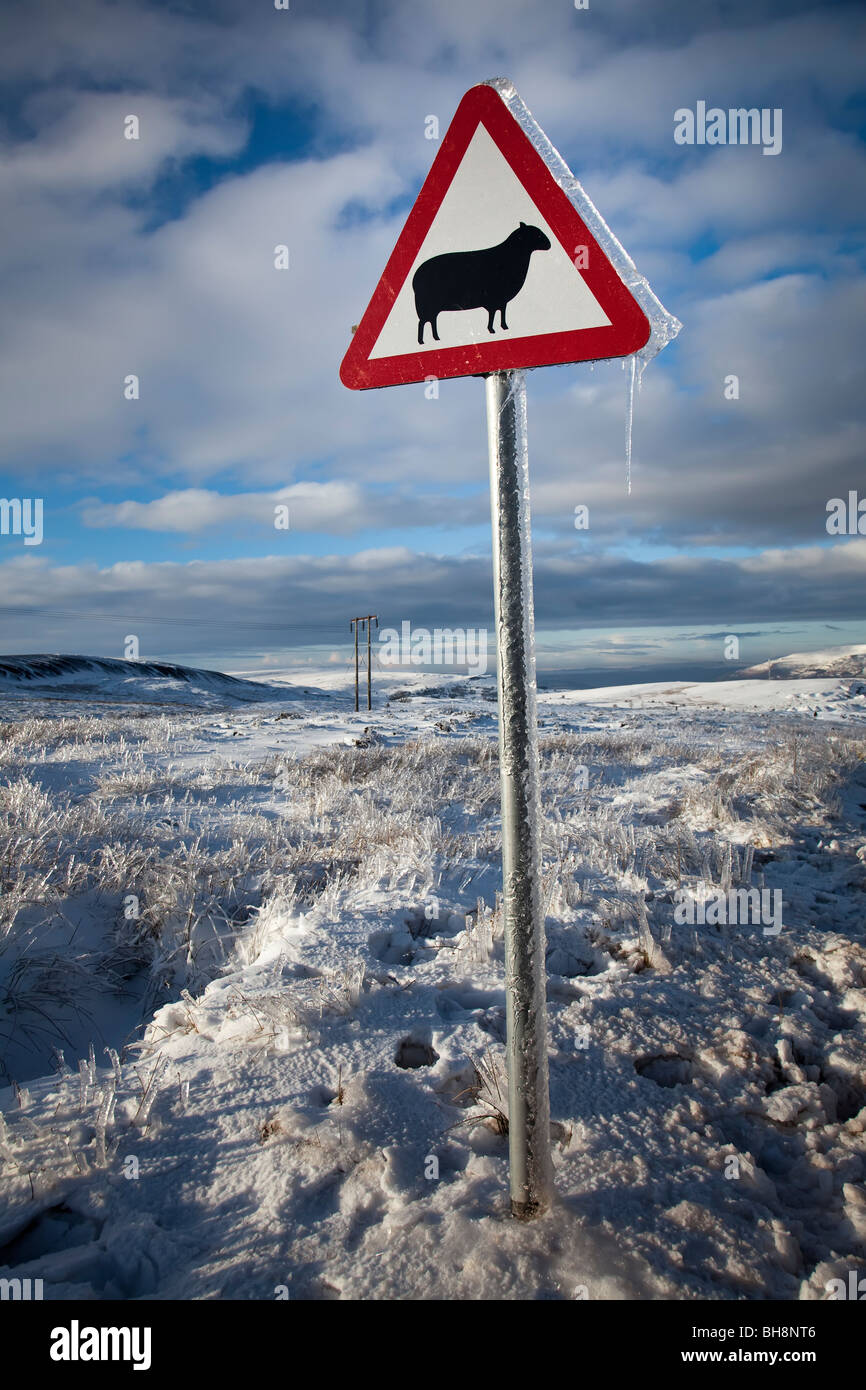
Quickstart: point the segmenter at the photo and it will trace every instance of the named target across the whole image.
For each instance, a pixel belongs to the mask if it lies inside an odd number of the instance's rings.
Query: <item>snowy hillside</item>
[[[46,1298],[442,1298],[826,1299],[829,1280],[862,1266],[866,1216],[866,704],[853,680],[676,683],[539,697],[555,1207],[534,1224],[508,1218],[500,845],[496,720],[490,682],[394,682],[389,703],[354,715],[344,691],[252,707],[107,710],[83,699],[52,710],[10,696],[0,708],[0,1055],[1,1277],[44,1278]],[[679,924],[675,905],[741,890],[767,894],[774,923]]]
[[[832,678],[816,679],[795,678],[774,680],[738,679],[729,681],[699,682],[676,681],[552,694],[548,697],[557,707],[591,705],[642,708],[664,707],[673,710],[705,709],[786,714],[839,722],[860,721],[866,716],[866,681]]]
[[[91,699],[110,702],[177,703],[195,706],[212,705],[221,702],[255,702],[290,698],[294,692],[283,685],[272,687],[266,683],[248,681],[218,672],[171,664],[69,655],[40,654],[0,657],[0,697],[20,698],[24,693],[55,699]],[[305,687],[302,692],[308,696],[317,692]]]
[[[823,651],[790,654],[743,670],[742,675],[746,677],[781,678],[860,677],[866,678],[866,644],[834,647]]]

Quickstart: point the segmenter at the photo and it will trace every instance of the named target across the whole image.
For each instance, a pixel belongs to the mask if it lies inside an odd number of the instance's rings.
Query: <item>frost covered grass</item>
[[[271,821],[248,815],[233,823],[263,776],[260,767],[236,768],[217,760],[184,776],[157,761],[169,750],[172,722],[159,718],[145,722],[134,717],[108,720],[109,729],[93,718],[57,720],[57,729],[46,729],[47,720],[24,720],[4,726],[5,780],[0,790],[0,1074],[46,1064],[46,1048],[53,1044],[86,1045],[83,1028],[105,993],[122,996],[131,976],[144,983],[144,1018],[162,997],[207,978],[224,963],[224,943],[261,901],[261,888],[280,856],[280,838]]]
[[[821,1297],[826,1280],[851,1264],[864,1233],[866,1004],[866,743],[856,724],[810,723],[769,713],[561,708],[542,701],[541,759],[552,1110],[558,1205],[532,1229],[513,1230],[503,1218],[507,1132],[498,770],[494,721],[484,698],[410,696],[377,714],[373,733],[351,714],[286,721],[267,713],[115,715],[10,720],[0,727],[0,1048],[6,1069],[0,1149],[15,1224],[70,1203],[102,1232],[72,1271],[56,1249],[32,1273],[53,1282],[57,1298],[79,1284],[102,1296],[263,1296],[287,1282],[298,1297],[569,1297],[586,1285],[592,1297]],[[687,929],[674,921],[676,892],[766,886],[782,893],[784,930],[771,940],[753,923]],[[208,1220],[204,1251],[164,1233]],[[141,1163],[140,1181],[123,1180],[128,1157]],[[224,1215],[212,1221],[207,1191]]]

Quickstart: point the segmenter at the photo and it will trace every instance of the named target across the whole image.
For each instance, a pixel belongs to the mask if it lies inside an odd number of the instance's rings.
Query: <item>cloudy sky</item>
[[[722,662],[725,635],[741,634],[742,660],[866,639],[866,537],[827,535],[827,500],[865,492],[863,371],[866,301],[862,231],[866,170],[863,6],[786,0],[593,0],[581,11],[569,0],[294,0],[282,11],[269,0],[4,0],[0,22],[0,188],[0,402],[3,497],[44,499],[43,544],[0,535],[0,649],[122,655],[125,635],[139,635],[141,655],[246,669],[349,656],[351,615],[377,611],[383,626],[488,627],[492,611],[484,393],[479,379],[444,382],[435,400],[420,385],[355,394],[340,385],[337,368],[437,149],[426,118],[436,115],[443,133],[465,89],[486,78],[507,75],[684,331],[646,371],[634,421],[633,491],[625,491],[625,374],[620,363],[548,368],[528,376],[537,624],[541,666],[618,668]],[[676,144],[674,112],[706,105],[782,109],[782,147]],[[274,530],[274,504],[289,504],[291,529]],[[576,505],[590,507],[590,529],[574,530]],[[290,247],[290,269],[274,268],[275,245]],[[127,375],[139,376],[140,399],[124,399]],[[140,139],[123,138],[128,115],[138,116]],[[739,378],[739,399],[724,397],[729,375]]]

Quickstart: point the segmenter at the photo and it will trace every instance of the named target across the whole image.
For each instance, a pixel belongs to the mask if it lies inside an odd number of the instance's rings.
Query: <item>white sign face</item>
[[[500,334],[521,338],[608,326],[610,321],[567,252],[483,125],[478,126],[370,353],[370,360],[483,343]],[[475,252],[502,247],[498,260],[514,265],[511,290],[525,273],[525,277],[505,304],[506,326],[503,330],[500,314],[478,306],[449,311],[447,291],[433,284],[429,309],[435,318],[422,320],[425,313],[423,272],[418,295],[412,285],[417,273],[437,257],[453,253]],[[430,265],[427,274],[432,280],[440,268],[448,270],[447,262]],[[575,246],[571,254],[579,259],[580,248]]]

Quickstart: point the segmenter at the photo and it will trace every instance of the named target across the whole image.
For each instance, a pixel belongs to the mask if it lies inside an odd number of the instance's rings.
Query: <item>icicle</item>
[[[167,1063],[167,1057],[163,1054],[158,1058],[143,1094],[138,1111],[133,1119],[132,1124],[145,1130],[149,1123],[151,1111],[158,1092],[163,1071]]]
[[[116,1096],[114,1080],[110,1077],[102,1094],[95,1127],[97,1158],[98,1165],[104,1168],[107,1162],[106,1135],[107,1126],[111,1123],[114,1111]]]
[[[87,1103],[89,1083],[89,1068],[87,1060],[81,1059],[79,1062],[79,1105],[80,1111],[83,1111]]]
[[[16,1080],[12,1078],[11,1085],[19,1110],[25,1110],[30,1103],[31,1098],[28,1090],[20,1086]]]
[[[753,867],[754,847],[749,845],[744,848],[744,857],[741,878],[741,882],[748,886],[751,885]]]
[[[104,1128],[112,1122],[116,1099],[116,1091],[113,1078],[110,1078],[106,1083],[101,1095],[100,1105],[96,1124]]]
[[[627,373],[627,397],[625,430],[626,452],[627,494],[631,495],[632,434],[633,426],[634,400],[636,371],[636,358],[633,354],[625,364]]]
[[[109,1058],[113,1068],[115,1084],[118,1088],[122,1083],[122,1076],[119,1058],[117,1052],[114,1048],[108,1047],[104,1049]]]
[[[18,1166],[15,1156],[11,1148],[9,1131],[6,1125],[2,1112],[0,1112],[0,1158],[17,1168]]]

